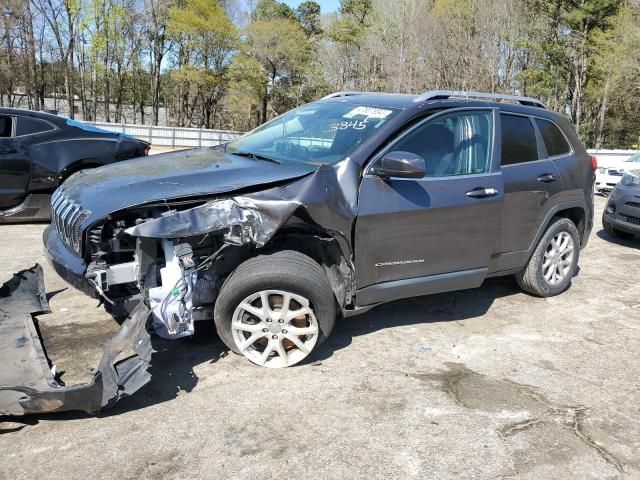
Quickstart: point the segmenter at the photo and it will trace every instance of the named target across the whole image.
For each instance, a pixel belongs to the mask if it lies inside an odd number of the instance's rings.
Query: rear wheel
[[[298,363],[308,357],[313,351],[331,333],[336,317],[335,300],[327,278],[322,268],[310,257],[294,251],[283,251],[246,260],[226,280],[216,302],[214,316],[218,334],[227,347],[258,365],[274,368],[290,366]]]
[[[627,239],[633,237],[631,233],[621,231],[613,227],[610,222],[607,221],[604,213],[603,212],[602,220],[603,228],[607,234],[615,238]]]
[[[516,280],[522,289],[537,296],[546,297],[557,295],[567,288],[576,272],[579,257],[580,245],[580,239],[578,231],[574,223],[566,218],[558,218],[550,225],[538,244],[525,268],[516,275]]]

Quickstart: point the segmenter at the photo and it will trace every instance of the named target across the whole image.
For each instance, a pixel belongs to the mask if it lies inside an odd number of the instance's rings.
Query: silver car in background
[[[617,160],[615,163],[607,165],[600,165],[596,172],[595,192],[607,195],[612,191],[621,180],[625,172],[629,170],[640,169],[640,152],[621,162]]]
[[[604,230],[613,237],[626,238],[636,235],[640,235],[640,168],[638,169],[625,172],[611,194],[604,212],[602,221]],[[640,158],[640,155],[634,156]]]

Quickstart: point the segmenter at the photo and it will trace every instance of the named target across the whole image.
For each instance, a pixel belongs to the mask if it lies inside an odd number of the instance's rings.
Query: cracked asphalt
[[[597,197],[596,226],[580,260],[580,271],[569,291],[555,298],[539,299],[520,292],[513,278],[489,279],[482,288],[395,302],[342,322],[309,363],[285,370],[261,369],[226,351],[209,326],[201,324],[196,337],[171,342],[155,339],[151,384],[97,417],[73,413],[0,419],[0,479],[85,479],[89,476],[108,479],[275,478],[519,478],[640,479],[640,275],[640,241],[616,242],[602,231],[599,219],[605,200]],[[117,326],[96,302],[69,288],[44,264],[53,314],[39,317],[47,348],[67,384],[83,380],[100,355],[100,347]],[[0,226],[0,282],[37,261],[45,264],[40,238],[44,225]]]

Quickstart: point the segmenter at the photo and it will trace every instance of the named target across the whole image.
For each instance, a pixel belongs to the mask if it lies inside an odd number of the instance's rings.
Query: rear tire
[[[227,347],[235,353],[243,355],[255,364],[275,368],[293,365],[303,360],[328,337],[334,325],[336,316],[336,302],[326,274],[319,264],[309,257],[298,252],[285,250],[252,258],[239,265],[223,284],[214,309],[214,315],[217,332]]]
[[[525,291],[541,297],[548,297],[558,295],[568,287],[576,271],[580,252],[580,236],[575,224],[567,218],[557,218],[549,226],[540,240],[527,264],[523,270],[516,275],[517,284]]]
[[[612,237],[617,238],[624,239],[628,239],[633,237],[631,233],[621,231],[613,227],[610,222],[607,221],[604,213],[603,212],[602,221],[603,228],[606,233]]]

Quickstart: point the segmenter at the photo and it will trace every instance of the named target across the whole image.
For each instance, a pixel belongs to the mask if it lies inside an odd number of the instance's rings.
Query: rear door
[[[30,160],[27,152],[19,139],[15,138],[15,118],[7,115],[0,115],[0,209],[10,208],[19,204],[25,198],[30,176]]]
[[[501,113],[501,169],[504,182],[504,202],[502,212],[502,221],[497,253],[517,252],[528,250],[542,222],[555,203],[555,196],[563,191],[562,179],[554,161],[547,156],[543,141],[536,129],[533,118],[525,115]]]
[[[355,234],[355,254],[358,303],[362,305],[439,291],[478,286],[484,278],[491,255],[495,248],[502,203],[502,180],[494,153],[496,111],[489,108],[452,110],[427,118],[399,136],[378,157],[389,151],[407,151],[425,158],[426,174],[422,179],[382,178],[366,172],[361,184]],[[375,163],[375,157],[368,167]]]

